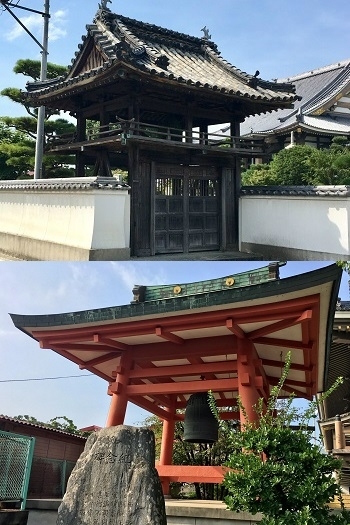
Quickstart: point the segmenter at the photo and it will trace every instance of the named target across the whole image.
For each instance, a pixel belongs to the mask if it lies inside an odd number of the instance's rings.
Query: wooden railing
[[[136,140],[146,142],[153,142],[170,143],[185,146],[206,149],[220,148],[220,150],[227,149],[227,154],[237,149],[241,152],[246,152],[263,153],[264,149],[264,140],[257,138],[247,138],[235,136],[228,136],[218,133],[207,133],[195,130],[187,131],[185,130],[139,122],[132,121],[124,121],[88,129],[84,138],[78,138],[76,134],[67,134],[54,136],[49,140],[48,147],[50,148],[72,144],[92,144],[98,142],[106,142],[115,141],[125,144],[129,140]]]

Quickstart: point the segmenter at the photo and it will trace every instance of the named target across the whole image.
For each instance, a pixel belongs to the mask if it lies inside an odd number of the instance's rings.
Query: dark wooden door
[[[220,202],[219,179],[216,168],[195,166],[191,167],[179,166],[157,165],[155,169],[154,185],[155,189],[154,200],[154,253],[186,253],[195,251],[218,250],[220,246]]]

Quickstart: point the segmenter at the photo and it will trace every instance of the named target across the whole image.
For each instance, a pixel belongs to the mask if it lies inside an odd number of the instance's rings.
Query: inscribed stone
[[[88,438],[85,448],[76,465],[69,479],[66,493],[58,512],[57,525],[166,525],[166,519],[164,498],[159,477],[155,467],[155,452],[154,433],[148,429],[122,425],[103,429]]]

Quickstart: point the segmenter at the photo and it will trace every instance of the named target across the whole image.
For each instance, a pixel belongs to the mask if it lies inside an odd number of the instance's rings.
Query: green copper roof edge
[[[140,287],[145,289],[143,301],[159,300],[174,297],[178,297],[181,292],[174,293],[174,288],[178,287],[186,291],[180,295],[190,295],[202,293],[218,291],[221,289],[233,288],[233,285],[236,289],[244,286],[248,286],[262,283],[270,280],[279,278],[279,276],[269,279],[268,276],[271,271],[275,268],[279,268],[287,264],[284,262],[278,261],[276,262],[271,262],[267,265],[243,272],[233,273],[215,278],[206,280],[183,283],[181,282],[175,282],[171,284],[161,285],[144,285],[138,284],[134,285],[134,289]],[[250,276],[256,276],[261,276],[261,282],[251,283],[248,282]],[[212,287],[211,290],[196,291],[191,294],[191,290],[200,288],[200,285]],[[231,285],[227,285],[225,281],[232,278],[234,279],[234,283]],[[155,297],[158,293],[160,297]],[[277,271],[277,275],[279,275],[279,271]]]
[[[162,315],[173,312],[179,313],[185,310],[192,310],[233,303],[269,297],[278,294],[287,293],[334,281],[332,299],[335,309],[334,296],[338,294],[342,270],[336,263],[322,268],[282,279],[238,289],[231,289],[195,295],[110,307],[57,314],[29,315],[9,314],[15,326],[26,333],[25,327],[39,328],[52,327],[63,327],[68,325],[93,324],[108,321],[136,318],[147,315]]]

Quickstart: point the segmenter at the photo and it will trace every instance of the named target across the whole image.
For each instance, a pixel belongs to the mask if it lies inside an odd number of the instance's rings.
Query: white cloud
[[[153,272],[156,268],[151,263],[148,265],[143,265],[138,262],[134,263],[129,262],[125,263],[121,262],[112,262],[111,264],[114,271],[125,285],[131,292],[135,284],[142,285],[162,285],[166,280],[163,271],[159,271],[159,266],[157,266],[157,273]]]
[[[67,11],[61,9],[52,13],[49,22],[49,40],[54,41],[64,37],[67,35],[67,31],[65,27],[67,23]],[[20,18],[23,25],[40,41],[43,31],[43,17],[37,14],[31,14],[31,15]],[[9,41],[13,41],[25,34],[25,31],[20,24],[15,22],[12,27],[4,36]]]
[[[42,18],[38,15],[33,14],[28,16],[20,18],[23,25],[31,32],[36,36],[37,31],[42,28]],[[21,36],[25,33],[24,29],[17,23],[14,23],[10,31],[5,34],[5,38],[9,41],[13,41]]]
[[[50,41],[54,41],[64,37],[67,35],[67,31],[65,28],[67,21],[67,11],[63,10],[58,10],[52,14],[49,25],[49,37]]]

